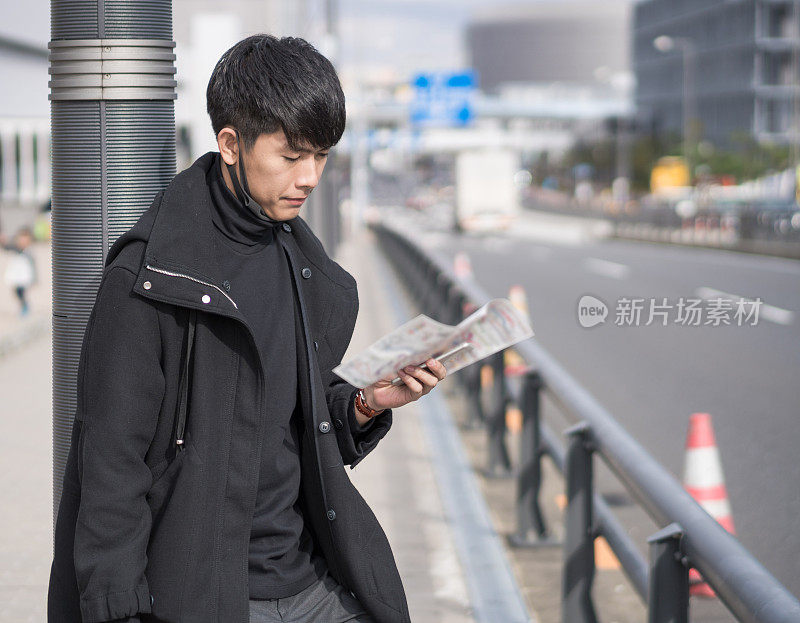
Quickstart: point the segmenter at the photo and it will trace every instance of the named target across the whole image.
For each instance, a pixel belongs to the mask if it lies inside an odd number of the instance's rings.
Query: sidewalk
[[[393,411],[393,427],[375,450],[353,470],[346,470],[351,479],[376,514],[392,546],[408,599],[411,617],[413,623],[464,623],[472,621],[466,584],[454,544],[451,528],[446,521],[432,465],[431,449],[420,422],[421,412],[415,402]],[[375,256],[378,252],[371,234],[366,231],[340,245],[337,261],[354,276],[358,284],[360,307],[356,328],[345,360],[368,346],[381,336],[396,327],[376,266]]]
[[[14,336],[12,330],[15,325],[26,336],[25,343],[0,358],[0,392],[1,398],[0,422],[0,497],[3,501],[3,512],[0,516],[0,623],[40,623],[46,620],[46,598],[52,552],[52,418],[51,367],[49,325],[34,337],[25,333],[32,325],[11,321],[5,311],[6,297],[0,297],[0,304],[4,305],[0,327],[4,337]]]
[[[0,517],[0,623],[39,623],[46,620],[46,597],[52,553],[52,440],[51,295],[51,248],[49,242],[35,242],[31,248],[37,265],[38,283],[27,292],[31,311],[27,317],[20,317],[17,299],[4,283],[0,284],[0,404],[0,497],[4,502],[4,511]],[[3,251],[0,255],[0,276],[2,276],[11,253]]]

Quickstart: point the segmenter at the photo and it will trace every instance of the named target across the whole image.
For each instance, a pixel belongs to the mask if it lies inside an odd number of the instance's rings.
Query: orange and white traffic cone
[[[504,352],[505,375],[510,376],[514,376],[524,374],[528,367],[516,351],[507,348]],[[513,285],[509,291],[509,300],[515,308],[523,314],[525,318],[530,318],[527,297],[524,288],[519,285]]]
[[[710,414],[704,413],[691,414],[687,436],[684,476],[684,488],[699,504],[731,534],[735,534],[732,514],[723,474],[719,451],[716,443]],[[715,593],[698,572],[692,568],[689,573],[690,585],[690,594],[705,597],[715,597]]]

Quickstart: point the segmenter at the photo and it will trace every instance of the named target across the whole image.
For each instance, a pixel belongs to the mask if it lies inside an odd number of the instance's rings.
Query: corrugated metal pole
[[[327,178],[324,188],[324,199],[323,208],[324,212],[322,238],[327,252],[331,255],[335,254],[341,238],[341,216],[339,210],[340,192],[343,174],[341,166],[342,161],[334,150],[329,153],[328,161],[326,166]],[[326,50],[329,59],[337,68],[339,57],[339,45],[337,0],[325,0],[325,28]]]
[[[317,187],[312,194],[301,217],[307,221],[321,241],[326,251],[330,256],[334,256],[341,239],[341,219],[339,211],[339,200],[343,178],[342,161],[334,147],[329,153],[323,174]],[[337,68],[339,45],[337,29],[337,21],[336,0],[323,0],[324,14],[314,30],[322,33],[316,44],[317,49]]]
[[[63,474],[69,450],[76,405],[76,377],[84,331],[98,288],[107,251],[116,238],[133,224],[174,174],[176,165],[174,111],[175,87],[171,0],[151,0],[145,3],[122,0],[51,0],[50,85],[52,146],[53,346],[53,510],[55,521],[61,496]]]

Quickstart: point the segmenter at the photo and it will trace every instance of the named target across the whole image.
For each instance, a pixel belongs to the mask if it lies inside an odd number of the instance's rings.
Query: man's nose
[[[296,180],[296,185],[299,187],[306,188],[310,191],[317,186],[320,177],[317,165],[314,158],[308,158],[302,160],[298,178]]]

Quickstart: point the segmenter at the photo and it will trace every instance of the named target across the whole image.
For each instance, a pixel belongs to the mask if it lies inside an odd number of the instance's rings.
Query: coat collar
[[[214,152],[208,152],[187,169],[177,175],[166,188],[159,206],[147,244],[144,258],[145,264],[167,269],[181,269],[221,287],[227,276],[220,273],[217,257],[222,250],[215,232],[211,214],[212,200],[206,179],[207,174],[214,162]]]
[[[132,229],[122,235],[109,252],[106,264],[110,264],[126,243],[134,239],[144,240],[146,244],[142,262],[133,291],[148,298],[236,317],[246,323],[235,302],[226,290],[227,275],[221,273],[218,259],[226,250],[215,231],[211,216],[211,197],[205,176],[213,164],[215,152],[208,152],[175,177]],[[317,273],[344,287],[353,287],[352,278],[328,258],[321,244],[301,216],[285,221],[278,238],[289,247],[290,255],[303,263],[309,262],[317,266]],[[292,266],[292,270],[301,270],[300,266]]]

